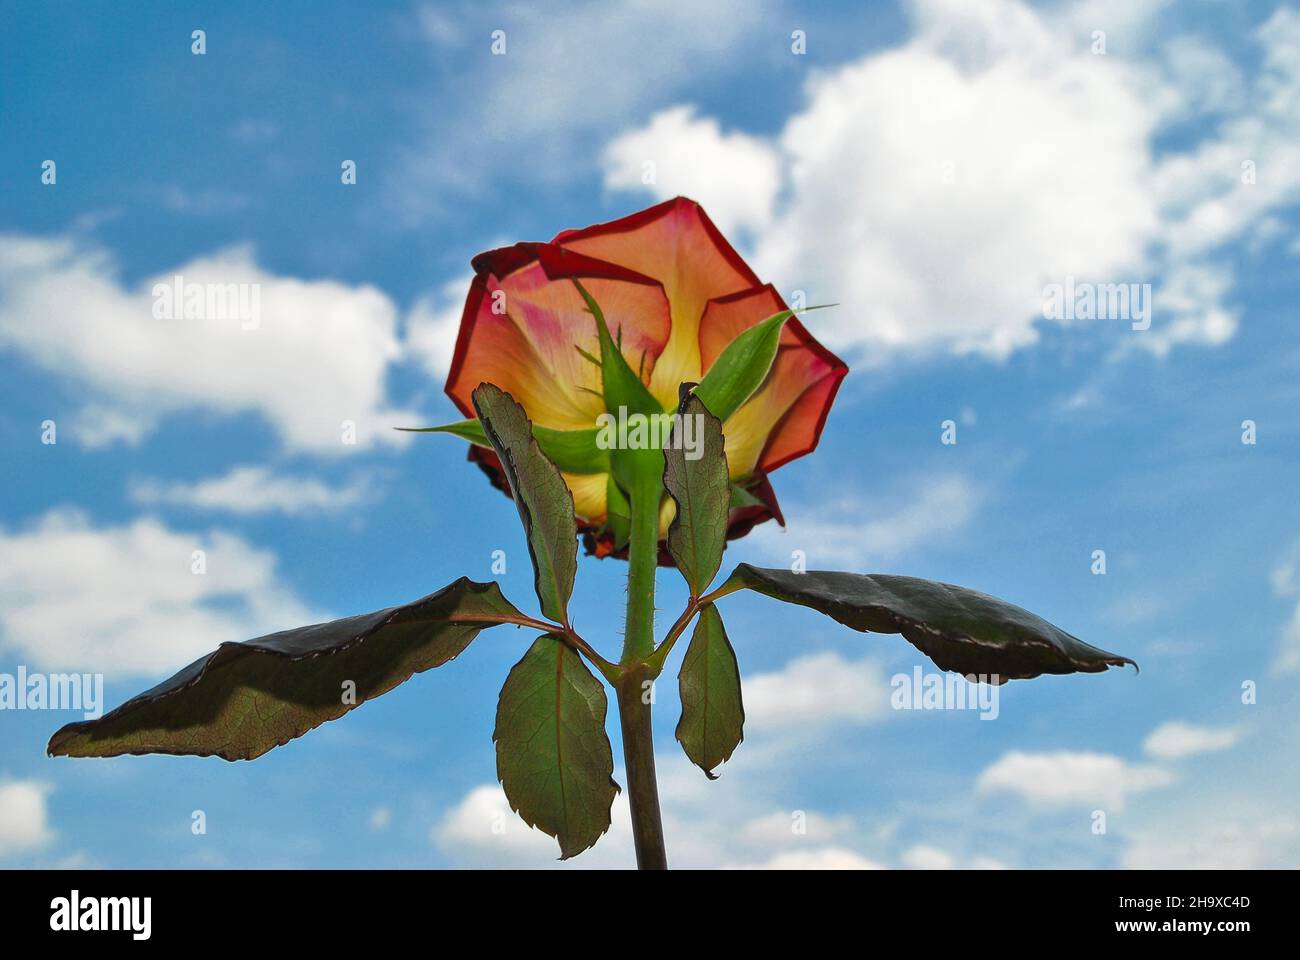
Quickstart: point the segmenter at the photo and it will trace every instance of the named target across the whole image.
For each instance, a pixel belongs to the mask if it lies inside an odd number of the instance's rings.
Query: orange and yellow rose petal
[[[666,408],[675,403],[679,383],[700,379],[699,330],[704,308],[710,300],[760,285],[758,279],[696,203],[684,198],[676,198],[618,221],[560,233],[554,241],[557,245],[624,266],[661,281],[671,306],[672,330],[649,384],[651,392]]]
[[[538,425],[569,429],[590,428],[603,408],[598,369],[577,350],[598,353],[595,325],[571,280],[577,276],[600,305],[631,366],[648,377],[651,391],[667,410],[675,406],[680,382],[699,380],[735,335],[786,307],[773,287],[761,283],[695,202],[679,197],[620,220],[558,234],[551,244],[523,243],[476,256],[475,274],[446,390],[464,413],[473,416],[470,395],[479,382],[491,381],[512,393]],[[763,385],[724,425],[730,473],[755,495],[759,503],[730,511],[728,539],[744,535],[756,524],[782,515],[766,473],[815,448],[833,398],[848,368],[809,334],[796,318],[787,322],[773,367]],[[605,532],[607,475],[565,475],[589,552],[614,556],[613,538]],[[489,474],[494,485],[509,492],[497,460],[490,450],[472,448],[469,456]],[[665,535],[674,511],[669,499],[660,515],[660,537]],[[662,564],[672,559],[661,549]]]
[[[492,382],[513,395],[525,407],[535,424],[561,429],[591,428],[602,409],[599,370],[579,352],[579,348],[595,356],[599,351],[596,326],[572,280],[579,277],[599,304],[633,368],[652,369],[668,338],[670,323],[667,299],[660,283],[628,270],[542,244],[521,244],[475,257],[478,272],[468,300],[446,390],[465,415],[473,416],[471,394],[480,382]]]

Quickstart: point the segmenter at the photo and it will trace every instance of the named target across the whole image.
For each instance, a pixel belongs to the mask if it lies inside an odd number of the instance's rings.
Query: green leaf
[[[523,617],[502,595],[496,583],[476,583],[463,577],[442,590],[415,602],[366,614],[285,631],[241,643],[227,643],[183,669],[179,673],[100,718],[63,726],[48,743],[49,755],[75,757],[157,753],[223,757],[227,760],[253,759],[382,694],[420,672],[443,664],[460,654],[481,629]]]
[[[777,313],[742,332],[725,348],[702,378],[695,392],[715,416],[725,422],[762,384],[775,360],[784,323],[793,315],[793,311],[786,310]]]
[[[541,450],[560,470],[575,474],[591,474],[604,473],[610,470],[609,452],[597,446],[598,429],[562,430],[540,426],[533,424],[532,432]],[[394,428],[404,432],[443,433],[458,436],[478,446],[491,449],[491,445],[479,419],[468,419],[445,425],[420,428]]]
[[[757,506],[764,506],[763,501],[746,489],[738,484],[732,482],[730,489],[729,505],[730,509],[740,509]]]
[[[474,390],[472,399],[488,438],[503,465],[525,530],[535,572],[535,588],[544,616],[567,626],[567,603],[571,595],[577,569],[577,534],[572,494],[557,469],[542,453],[532,434],[530,422],[523,408],[509,394],[492,384],[483,383]]]
[[[593,846],[611,825],[610,808],[619,788],[612,778],[614,756],[604,728],[608,702],[602,686],[571,648],[552,634],[540,636],[521,660],[512,668],[501,691],[493,739],[496,744],[497,773],[511,807],[529,824],[558,839],[563,860]]]
[[[690,760],[702,768],[710,779],[716,779],[713,769],[728,759],[743,739],[744,713],[737,660],[724,628],[721,617],[713,603],[702,608],[679,674],[679,685],[682,713],[676,729],[676,737]]]
[[[717,594],[747,588],[785,601],[811,607],[858,631],[900,634],[934,661],[938,667],[965,675],[997,676],[996,683],[1051,674],[1106,671],[1107,667],[1136,663],[1128,658],[1093,647],[1025,609],[979,592],[945,583],[903,576],[825,572],[796,573],[781,569],[762,569],[741,563]]]
[[[709,586],[721,565],[728,525],[730,489],[721,423],[695,394],[687,393],[680,406],[668,450],[664,451],[664,486],[677,505],[676,513],[667,533],[667,548],[690,588],[692,597],[699,597]]]
[[[663,412],[662,407],[653,397],[646,386],[624,357],[619,346],[611,337],[603,312],[595,300],[578,280],[573,279],[575,286],[583,298],[596,323],[600,347],[600,362],[606,411],[617,416],[621,406],[629,413],[638,413],[649,415]]]

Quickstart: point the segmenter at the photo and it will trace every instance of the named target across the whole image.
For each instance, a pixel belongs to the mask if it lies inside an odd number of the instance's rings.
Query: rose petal
[[[756,473],[749,482],[749,491],[761,502],[755,505],[733,509],[729,513],[727,536],[728,541],[743,537],[755,526],[773,518],[784,527],[784,519],[774,492],[766,477],[760,473]],[[613,536],[599,532],[598,527],[583,527],[584,547],[588,555],[601,559],[608,557],[627,560],[628,548],[615,551]],[[667,548],[663,538],[671,513],[661,512],[661,537],[659,545],[658,565],[668,567],[676,566]]]
[[[599,351],[594,321],[571,279],[578,277],[601,306],[615,338],[621,337],[624,353],[634,369],[652,370],[668,339],[670,322],[667,298],[660,283],[627,269],[546,244],[531,243],[490,251],[473,259],[477,274],[468,298],[446,391],[467,416],[473,416],[470,395],[479,382],[491,382],[513,394],[536,424],[563,429],[590,428],[603,410],[599,369],[579,353],[579,347],[594,355]]]
[[[606,518],[606,490],[607,474],[590,474],[578,475],[560,472],[574,497],[574,509],[580,529],[593,529],[603,525]],[[475,446],[469,448],[468,459],[477,465],[487,476],[493,487],[502,491],[507,497],[511,496],[509,484],[501,464],[493,450]]]
[[[699,345],[700,320],[706,305],[710,300],[760,285],[754,274],[694,201],[679,197],[619,220],[558,234],[554,243],[624,267],[661,281],[671,306],[672,324],[671,335],[657,362],[650,384],[651,392],[667,409],[675,405],[679,383],[699,380],[701,372]]]
[[[765,382],[724,424],[729,471],[733,479],[748,477],[757,467],[767,472],[814,449],[835,393],[847,369],[840,359],[820,345],[794,317],[785,324],[776,358]],[[700,328],[700,350],[706,371],[737,334],[788,307],[771,285],[763,285],[710,301],[705,310]]]
[[[575,513],[580,522],[602,525],[606,518],[607,474],[585,474],[581,475],[562,473],[563,478],[573,494]]]
[[[770,283],[710,300],[705,308],[700,325],[699,335],[702,372],[707,372],[726,347],[741,333],[765,319],[789,308]],[[798,346],[802,342],[791,325],[797,322],[792,317],[786,324],[780,341],[782,345]]]

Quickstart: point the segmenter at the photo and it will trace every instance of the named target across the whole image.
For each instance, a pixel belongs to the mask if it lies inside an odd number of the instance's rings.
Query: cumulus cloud
[[[861,724],[877,721],[889,713],[890,683],[882,666],[870,657],[851,662],[832,650],[794,658],[779,671],[747,675],[743,684],[747,733],[770,732],[786,737],[796,735],[803,729],[818,729],[838,724]]]
[[[796,845],[821,844],[854,833],[854,824],[851,818],[846,816],[828,817],[818,813],[803,810],[793,811],[780,810],[751,818],[736,831],[738,841],[761,849]]]
[[[903,865],[909,869],[920,870],[948,870],[956,867],[956,860],[952,855],[941,849],[927,845],[917,845],[910,848],[903,853],[901,858]]]
[[[808,569],[845,568],[863,570],[892,563],[913,550],[940,541],[948,541],[971,523],[982,495],[964,475],[939,475],[921,477],[907,485],[906,494],[883,498],[880,502],[840,499],[811,506],[786,506],[786,529],[770,524],[756,528],[744,545],[786,565],[794,549],[803,550]]]
[[[1205,39],[1159,30],[1160,3],[1083,2],[1037,10],[1015,0],[912,0],[913,32],[906,42],[812,76],[803,105],[772,140],[729,131],[685,106],[661,111],[614,139],[603,155],[607,186],[656,194],[681,188],[734,223],[760,227],[751,247],[761,274],[816,301],[839,301],[843,308],[816,320],[818,332],[832,345],[868,360],[894,351],[976,353],[998,359],[1039,340],[1048,284],[1153,283],[1151,326],[1122,342],[1162,356],[1179,344],[1219,345],[1234,337],[1240,318],[1231,303],[1234,274],[1214,257],[1217,249],[1265,229],[1273,212],[1300,199],[1300,14],[1281,8],[1256,32],[1261,66],[1246,78],[1228,56]],[[1211,136],[1180,151],[1154,147],[1161,133],[1191,117],[1219,118]],[[705,159],[688,176],[663,144],[671,132]],[[669,178],[647,185],[638,180],[636,162],[658,154],[668,157]],[[1093,51],[1095,31],[1106,33],[1107,53]],[[715,172],[731,168],[748,191]],[[774,206],[770,182],[781,185]]]
[[[32,780],[0,780],[0,858],[38,850],[47,845],[53,840],[54,834],[50,827],[46,799],[50,789],[48,785]]]
[[[1010,751],[982,772],[976,784],[980,793],[1008,792],[1016,794],[1032,804],[1047,806],[1089,805],[1114,811],[1122,810],[1130,796],[1170,784],[1176,779],[1171,772],[1155,766],[1130,763],[1117,756],[1091,752],[1062,751],[1039,753]]]
[[[444,379],[450,370],[463,309],[472,278],[467,277],[446,282],[437,296],[430,294],[421,297],[413,304],[406,317],[405,346],[408,356],[418,361],[429,374],[438,380]]]
[[[460,95],[444,96],[444,102],[464,104],[461,109],[435,111],[426,137],[409,151],[389,203],[395,216],[411,224],[437,213],[449,190],[470,194],[524,175],[531,181],[564,181],[576,170],[588,171],[608,130],[729,68],[747,40],[761,36],[771,11],[741,0],[721,0],[703,4],[689,0],[583,0],[566,6],[563,16],[546,8],[506,2],[488,5],[476,0],[452,7],[425,5],[416,16],[417,28],[440,55],[481,44],[462,76]],[[505,55],[491,55],[492,30],[504,30]]]
[[[0,529],[0,646],[22,662],[42,669],[105,672],[115,676],[164,673],[179,668],[225,641],[237,641],[328,618],[310,609],[277,581],[275,556],[219,529],[202,533],[173,531],[155,519],[143,518],[119,526],[96,526],[80,511],[53,508],[26,529]],[[203,551],[204,574],[194,574],[194,551]]]
[[[763,863],[740,866],[755,869],[786,870],[870,870],[883,869],[882,865],[866,858],[853,850],[835,847],[828,847],[806,850],[780,852]]]
[[[1295,818],[1283,815],[1265,815],[1256,812],[1245,817],[1216,815],[1197,818],[1195,822],[1159,823],[1136,837],[1124,854],[1123,867],[1132,869],[1293,869],[1296,861],[1300,827]]]
[[[1273,665],[1274,672],[1285,673],[1300,670],[1300,604],[1298,604],[1281,630],[1279,651]],[[1300,542],[1292,546],[1271,572],[1270,580],[1274,593],[1280,597],[1291,597],[1300,592]]]
[[[472,789],[431,828],[430,842],[459,863],[483,866],[543,866],[558,859],[560,850],[554,838],[528,826],[510,807],[509,802],[499,784],[483,784]],[[634,864],[629,811],[625,794],[615,798],[610,831],[591,849],[569,862],[578,867],[593,868]]]
[[[758,230],[769,223],[780,182],[782,161],[774,146],[761,139],[735,131],[723,133],[717,120],[697,116],[694,106],[677,106],[654,115],[645,127],[629,131],[609,144],[603,154],[604,182],[607,189],[647,189],[660,200],[680,195],[708,198],[708,214],[725,234],[741,228]]]
[[[120,279],[114,262],[103,250],[71,239],[0,235],[0,349],[13,351],[53,374],[75,382],[90,399],[73,421],[71,435],[88,445],[140,440],[169,414],[201,408],[230,415],[254,413],[272,425],[286,447],[321,452],[347,452],[345,421],[354,424],[356,444],[405,442],[407,438],[390,427],[410,421],[410,414],[389,409],[385,395],[386,367],[400,356],[396,308],[386,295],[371,287],[274,275],[257,265],[247,247],[236,247],[193,260],[129,286]],[[185,284],[203,284],[205,290],[243,290],[242,310],[214,303],[216,315],[198,319],[158,319],[154,285],[170,286],[179,274]]]
[[[1233,728],[1218,728],[1190,725],[1176,720],[1161,725],[1146,738],[1142,746],[1147,754],[1158,759],[1175,759],[1201,753],[1225,750],[1238,743],[1242,735],[1240,730]]]
[[[1278,654],[1273,664],[1273,671],[1280,673],[1291,673],[1300,670],[1300,605],[1297,605],[1290,618],[1284,625],[1281,632]]]
[[[688,868],[775,869],[875,869],[881,865],[848,846],[856,829],[849,817],[828,817],[814,811],[774,811],[744,818],[755,803],[754,784],[741,788],[719,782],[702,795],[695,789],[704,778],[696,768],[682,777],[676,759],[660,760],[666,776],[660,778],[661,805],[672,865]],[[429,841],[459,866],[537,867],[557,864],[558,850],[555,840],[529,827],[511,809],[499,784],[483,784],[472,789],[433,825]],[[562,865],[571,869],[630,867],[635,861],[628,803],[624,793],[614,800],[611,829],[593,848]]]
[[[275,512],[294,515],[342,509],[359,503],[365,495],[366,485],[360,480],[338,487],[330,486],[313,477],[279,475],[263,466],[234,467],[224,475],[191,483],[166,483],[152,479],[137,480],[130,485],[129,494],[134,502],[148,506],[161,504],[242,514],[255,514]]]

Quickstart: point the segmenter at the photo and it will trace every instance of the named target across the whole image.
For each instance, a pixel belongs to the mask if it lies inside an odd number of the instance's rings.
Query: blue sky
[[[915,574],[975,587],[1019,603],[1101,647],[1135,657],[1143,671],[1018,681],[1001,688],[999,714],[891,711],[889,677],[929,663],[899,637],[855,634],[809,612],[750,596],[729,597],[723,610],[745,679],[747,738],[713,784],[679,754],[674,659],[658,692],[656,725],[670,862],[685,866],[1299,866],[1297,675],[1300,671],[1300,503],[1296,498],[1300,275],[1300,11],[1276,3],[923,1],[893,5],[623,2],[538,13],[509,3],[348,6],[343,4],[0,4],[0,444],[0,671],[102,670],[110,708],[223,641],[409,601],[464,575],[489,579],[492,550],[507,551],[503,590],[521,606],[531,603],[531,577],[516,514],[448,438],[397,436],[389,426],[453,419],[441,388],[474,253],[615,217],[681,192],[700,201],[766,280],[838,307],[807,320],[852,366],[817,452],[773,475],[789,529],[762,529],[729,549],[727,558],[781,566],[802,549],[810,567]],[[530,637],[500,628],[483,634],[460,659],[251,764],[187,758],[51,761],[43,744],[74,713],[0,711],[0,864],[22,866],[554,866],[555,844],[513,820],[495,782],[491,732],[498,688]],[[150,317],[150,287],[174,275],[261,285],[263,325],[254,332]],[[1075,283],[1151,283],[1151,322],[1043,319],[1044,286]],[[606,653],[619,645],[623,566],[584,560],[573,616]],[[632,862],[622,801],[610,836],[562,869]],[[661,611],[670,622],[684,598],[675,575],[660,574]],[[340,443],[340,420],[356,422],[358,443]],[[191,552],[202,549],[209,573],[190,574]],[[342,161],[356,161],[357,183],[340,184]],[[206,54],[191,53],[192,30],[206,30]],[[957,444],[940,443],[943,421],[956,423]]]

